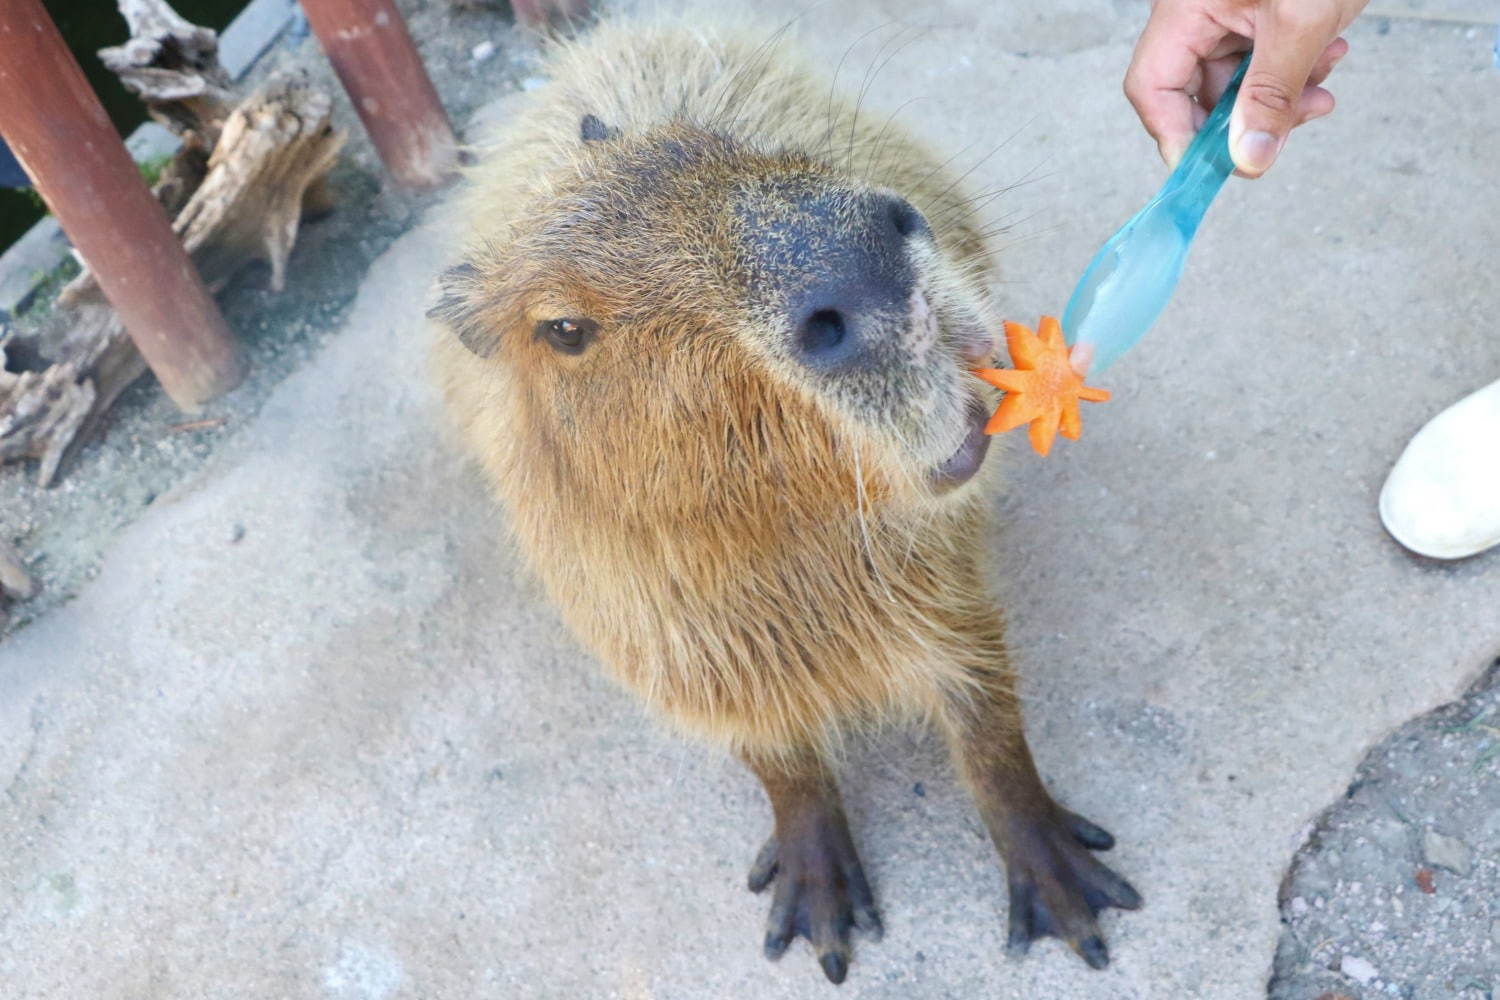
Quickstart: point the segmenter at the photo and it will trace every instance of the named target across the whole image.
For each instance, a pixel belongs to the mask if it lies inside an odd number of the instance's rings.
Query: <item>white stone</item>
[[[1443,559],[1463,558],[1500,544],[1500,380],[1468,396],[1435,417],[1414,436],[1391,471],[1380,496],[1379,509],[1385,527],[1402,545],[1421,555]]]
[[[1473,852],[1472,848],[1462,840],[1429,829],[1424,832],[1423,845],[1423,855],[1429,865],[1444,868],[1460,876],[1467,875],[1472,868]]]
[[[496,46],[492,41],[486,40],[475,45],[471,51],[471,58],[476,63],[481,63],[492,57],[496,51]]]
[[[1363,985],[1367,985],[1378,976],[1378,971],[1372,963],[1365,959],[1359,957],[1346,955],[1341,959],[1340,970],[1343,975]]]

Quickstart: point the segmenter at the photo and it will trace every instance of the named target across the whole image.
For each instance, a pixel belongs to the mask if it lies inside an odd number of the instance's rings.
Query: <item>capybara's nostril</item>
[[[802,353],[812,360],[827,363],[839,360],[836,356],[845,353],[848,331],[844,316],[839,310],[831,308],[819,308],[811,311],[802,321],[798,329],[798,345]]]
[[[922,215],[907,200],[882,192],[869,192],[849,201],[826,194],[793,199],[785,220],[761,228],[766,243],[778,251],[762,258],[766,286],[789,285],[784,303],[792,349],[803,364],[821,371],[846,370],[872,364],[909,326],[915,275],[908,241],[931,230]]]
[[[892,196],[886,207],[887,216],[897,235],[903,238],[930,234],[931,228],[924,216],[906,200]]]

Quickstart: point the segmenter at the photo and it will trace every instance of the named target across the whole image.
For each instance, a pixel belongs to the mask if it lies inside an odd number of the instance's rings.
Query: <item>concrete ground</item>
[[[665,733],[600,677],[508,554],[479,480],[446,444],[422,369],[421,303],[430,276],[450,255],[439,225],[401,237],[370,271],[342,334],[283,385],[200,477],[158,500],[118,538],[92,584],[0,645],[0,971],[7,997],[90,997],[831,997],[803,946],[771,966],[758,953],[765,902],[743,890],[744,873],[770,822],[757,786],[736,764]],[[845,784],[852,824],[886,917],[885,941],[860,945],[843,997],[1243,998],[1264,995],[1280,928],[1277,887],[1316,816],[1343,791],[1369,746],[1403,721],[1458,695],[1500,649],[1500,555],[1448,566],[1410,559],[1383,535],[1374,511],[1379,483],[1407,437],[1441,406],[1500,375],[1494,250],[1500,243],[1500,107],[1488,33],[1458,25],[1369,19],[1350,32],[1354,49],[1333,80],[1342,110],[1298,137],[1268,180],[1232,184],[1208,218],[1178,296],[1149,339],[1102,379],[1116,398],[1046,461],[1013,447],[998,546],[1037,758],[1058,796],[1119,836],[1112,863],[1147,896],[1143,912],[1106,918],[1114,964],[1096,974],[1051,942],[1018,964],[1003,957],[1004,879],[934,740],[895,732],[859,751]],[[975,191],[1031,179],[992,208],[1027,220],[1003,239],[1008,313],[1023,320],[1058,309],[1096,246],[1156,188],[1161,171],[1117,88],[1143,7],[1071,0],[1023,11],[958,0],[922,9],[933,28],[881,71],[867,103],[888,110],[917,95],[903,118],[973,169]],[[912,8],[831,0],[802,19],[810,49],[831,69],[859,33]],[[1348,997],[1389,992],[1356,965],[1336,981]],[[1495,953],[1440,939],[1412,944],[1469,963]],[[874,56],[879,30],[849,58],[853,87]],[[1497,871],[1493,855],[1476,859],[1473,877]],[[1493,754],[1468,773],[1492,778]]]

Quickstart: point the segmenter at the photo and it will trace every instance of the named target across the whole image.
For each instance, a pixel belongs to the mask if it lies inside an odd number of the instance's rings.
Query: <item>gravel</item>
[[[1281,890],[1282,932],[1268,994],[1275,1000],[1311,1000],[1328,997],[1394,997],[1416,1000],[1493,998],[1500,985],[1500,664],[1497,660],[1462,699],[1409,722],[1372,749],[1358,769],[1344,797],[1324,813],[1297,854]]]

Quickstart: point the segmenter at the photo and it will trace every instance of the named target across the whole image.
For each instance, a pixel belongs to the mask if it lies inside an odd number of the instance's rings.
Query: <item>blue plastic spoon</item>
[[[1169,301],[1181,275],[1187,251],[1206,210],[1234,168],[1227,140],[1229,116],[1251,56],[1247,54],[1179,163],[1155,197],[1104,244],[1089,265],[1067,304],[1061,324],[1076,367],[1094,376],[1120,357],[1145,334]]]

